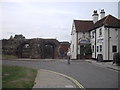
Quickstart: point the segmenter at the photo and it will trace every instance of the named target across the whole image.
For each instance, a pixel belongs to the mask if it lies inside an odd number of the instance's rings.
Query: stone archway
[[[22,48],[21,57],[22,58],[30,58],[31,54],[30,51],[31,53],[31,48],[29,43],[25,43],[22,47],[21,50]]]
[[[41,59],[53,59],[58,58],[58,51],[57,53],[58,49],[57,51],[59,45],[59,41],[58,41],[55,39],[28,39],[30,40],[21,41],[17,46],[15,50],[16,52],[16,56],[18,56],[18,58],[26,58]]]
[[[44,39],[43,42],[43,55],[44,57],[42,58],[47,59],[53,59],[58,58],[58,53],[59,41],[55,39]]]
[[[22,43],[17,47],[16,54],[19,58],[30,58],[31,54],[31,46],[29,42],[24,42]]]
[[[44,47],[44,58],[47,59],[53,59],[54,57],[54,53],[55,49],[54,51],[54,45],[50,44],[45,44]]]

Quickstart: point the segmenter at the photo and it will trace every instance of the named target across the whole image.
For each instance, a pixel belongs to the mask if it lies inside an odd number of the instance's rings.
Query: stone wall
[[[2,42],[2,53],[5,54],[10,55],[14,55],[18,57],[19,58],[29,58],[38,59],[42,59],[46,58],[45,49],[45,45],[51,45],[53,48],[53,56],[50,56],[55,59],[58,58],[59,58],[59,50],[58,50],[60,43],[58,40],[54,39],[43,39],[39,38],[29,39],[25,39],[25,37],[21,38],[19,36],[19,39],[17,35],[16,37],[18,38],[3,39]]]

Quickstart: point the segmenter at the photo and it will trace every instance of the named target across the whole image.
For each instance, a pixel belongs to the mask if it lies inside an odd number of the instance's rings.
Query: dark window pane
[[[117,52],[117,46],[112,46],[112,52]]]
[[[100,45],[100,53],[102,50],[102,45]]]
[[[99,51],[99,47],[97,45],[97,53]]]

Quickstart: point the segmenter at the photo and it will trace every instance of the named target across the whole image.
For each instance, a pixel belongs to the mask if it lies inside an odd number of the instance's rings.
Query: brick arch
[[[44,58],[54,59],[55,47],[53,44],[48,43],[44,45]]]
[[[43,45],[44,51],[43,49],[44,53],[43,51],[44,57],[45,58],[46,58],[45,54],[46,56],[45,46],[47,45],[52,46],[52,50],[53,49],[51,53],[53,54],[50,58],[54,59],[57,58],[58,58],[58,51],[57,53],[59,45],[59,41],[55,39],[45,39]]]
[[[16,55],[20,58],[30,58],[31,54],[31,45],[30,41],[24,41],[20,43],[16,48]],[[28,45],[28,46],[27,47],[27,45]]]
[[[16,47],[15,52],[19,59],[20,58],[30,58],[41,59],[45,59],[46,58],[45,55],[45,45],[51,45],[53,48],[53,55],[51,59],[58,58],[58,54],[57,50],[59,46],[59,41],[55,39],[30,39],[28,40],[24,40],[18,43]],[[28,48],[26,48],[26,45],[28,45]]]
[[[44,39],[38,38],[34,38],[32,39],[10,39],[2,40],[2,53],[5,54],[11,55],[15,55],[19,58],[33,58],[38,59],[42,59],[46,58],[44,56],[45,49],[44,51],[44,46],[47,45],[51,45],[53,47],[54,53],[53,57],[51,58],[57,59],[58,57],[58,48],[60,44],[60,42],[58,40],[54,39]],[[25,53],[27,54],[25,57]],[[27,48],[24,47],[28,47],[27,46],[29,47]],[[27,50],[27,49],[28,49],[28,53]]]

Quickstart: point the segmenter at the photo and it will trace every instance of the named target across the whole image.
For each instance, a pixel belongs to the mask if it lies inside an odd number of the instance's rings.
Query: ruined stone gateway
[[[61,47],[61,43],[63,45],[65,43],[66,48],[69,48],[70,45],[68,41],[67,43],[65,42],[59,42],[58,40],[54,39],[43,39],[39,38],[27,39],[21,35],[15,35],[15,36],[13,39],[12,37],[9,39],[3,39],[2,42],[2,53],[5,54],[10,55],[14,55],[18,57],[19,58],[25,58],[40,59],[55,59],[60,58],[60,54],[59,47]],[[67,53],[67,50],[66,51]]]

